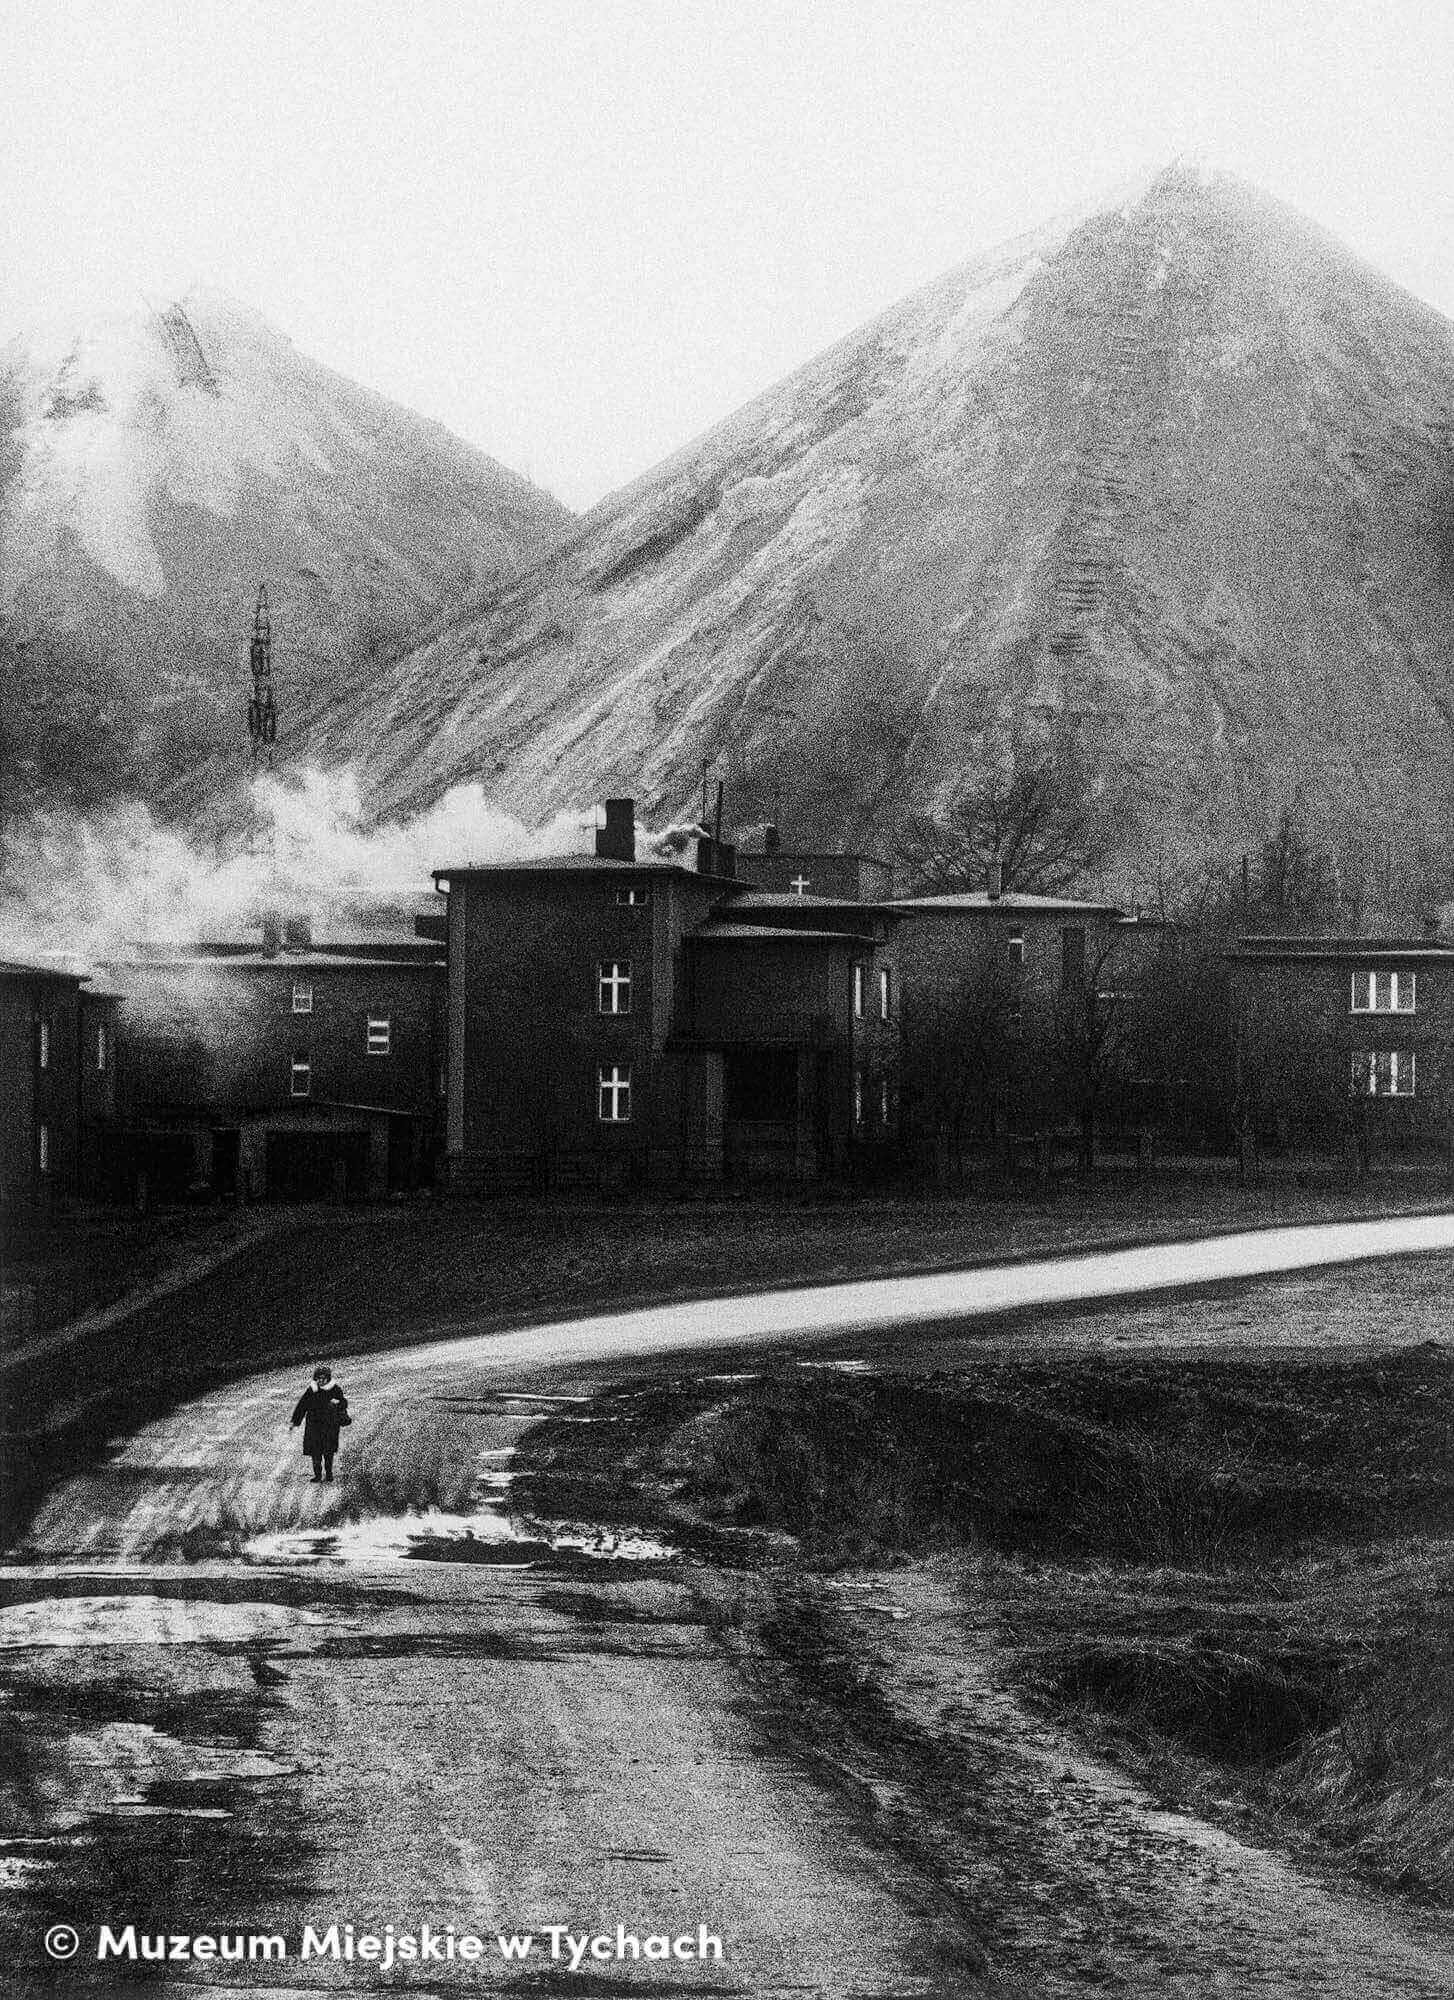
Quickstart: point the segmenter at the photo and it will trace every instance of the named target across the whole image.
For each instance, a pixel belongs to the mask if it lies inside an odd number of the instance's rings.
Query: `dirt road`
[[[116,1971],[87,1961],[99,1922],[275,1931],[297,1941],[306,1925],[531,1933],[532,1961],[395,1967],[392,1979],[434,1993],[469,1985],[524,1990],[956,1995],[981,1990],[977,1912],[919,1875],[855,1815],[770,1750],[692,1587],[690,1565],[640,1539],[561,1522],[523,1532],[509,1510],[509,1456],[520,1431],[551,1406],[587,1421],[602,1369],[667,1354],[720,1352],[978,1317],[1016,1307],[1230,1280],[1360,1258],[1454,1249],[1454,1215],[1300,1228],[922,1278],[840,1285],[637,1312],[333,1363],[356,1402],[337,1487],[312,1487],[286,1420],[301,1376],[266,1375],[199,1400],[138,1434],[104,1466],[51,1496],[2,1582],[0,1669],[20,1710],[54,1724],[31,1734],[29,1838],[13,1851],[25,1908],[74,1917],[84,1945],[65,1982],[109,1990]],[[1155,1986],[1106,1939],[1098,1980],[1123,1993],[1437,1994],[1454,1990],[1448,1929],[1406,1936],[1398,1911],[1316,1892],[1269,1901],[1231,1958],[1204,1936],[1198,1968]],[[721,1937],[723,1960],[605,1961],[575,1974],[548,1955],[547,1925],[611,1934],[618,1923],[636,1934]],[[296,1992],[378,1983],[376,1969],[293,1957],[248,1967],[248,1982]],[[1220,1911],[1230,1909],[1262,1860],[1217,1854]],[[1125,1785],[1105,1810],[1151,1816],[1150,1802]],[[998,1882],[995,1895],[1044,1903],[1045,1885]],[[1177,1839],[1213,1848],[1221,1836],[1186,1822]],[[998,1783],[1013,1790],[1029,1763],[1007,1759]],[[42,1964],[29,1990],[53,1990]]]

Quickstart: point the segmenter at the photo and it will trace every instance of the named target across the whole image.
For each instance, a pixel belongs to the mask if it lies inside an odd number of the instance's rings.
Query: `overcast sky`
[[[6,0],[1,10],[0,318],[216,282],[262,310],[303,349],[434,417],[581,507],[637,473],[880,308],[960,259],[1188,149],[1243,172],[1310,213],[1415,292],[1454,316],[1454,11],[1445,0],[1121,0],[280,0]]]

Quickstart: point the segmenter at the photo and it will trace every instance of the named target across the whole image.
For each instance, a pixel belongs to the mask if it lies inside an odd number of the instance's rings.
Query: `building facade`
[[[163,1200],[204,1192],[223,1198],[290,1200],[374,1196],[428,1185],[436,1169],[443,1109],[445,972],[440,944],[408,935],[386,940],[371,935],[316,943],[305,926],[295,924],[290,933],[268,929],[261,940],[138,958],[123,969],[128,992],[126,1043],[134,1169]]]
[[[436,880],[448,899],[449,1025],[447,1146],[454,1185],[483,1187],[522,1173],[661,1180],[766,1172],[805,1176],[842,1169],[860,1148],[886,1139],[883,1087],[898,1026],[890,919],[858,903],[756,893],[740,876],[734,849],[703,838],[695,865],[638,854],[632,801],[611,800],[592,855],[437,871]]]
[[[1227,957],[1237,1052],[1238,1121],[1265,1144],[1284,1149],[1352,1142],[1364,1153],[1446,1151],[1454,1141],[1454,950],[1436,938],[1244,937]]]
[[[80,976],[33,964],[0,962],[0,1212],[11,1214],[44,1210],[69,1200],[102,1198],[106,1193],[118,1114],[116,996],[91,990]]]

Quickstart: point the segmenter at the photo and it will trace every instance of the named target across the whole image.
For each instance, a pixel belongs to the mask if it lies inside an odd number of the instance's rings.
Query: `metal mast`
[[[272,676],[271,629],[266,584],[259,584],[251,641],[250,658],[252,681],[252,695],[248,707],[248,724],[252,748],[252,761],[254,772],[265,753],[268,768],[273,769],[272,746],[276,743],[277,723]]]

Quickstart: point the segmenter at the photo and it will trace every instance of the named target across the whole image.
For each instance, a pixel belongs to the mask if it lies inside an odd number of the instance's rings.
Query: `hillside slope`
[[[562,548],[521,581],[474,596],[360,694],[319,704],[301,746],[326,762],[357,759],[373,810],[417,806],[462,777],[478,778],[500,803],[533,816],[619,788],[672,815],[695,798],[703,759],[726,769],[737,822],[778,816],[812,839],[887,840],[907,807],[936,806],[1003,734],[1068,714],[1121,810],[1125,846],[1233,847],[1300,789],[1339,840],[1357,846],[1438,824],[1447,806],[1454,658],[1454,328],[1281,204],[1229,177],[1177,165],[1128,196],[974,259],[875,320],[586,517]]]
[[[4,778],[13,805],[134,787],[151,796],[213,746],[246,744],[240,657],[259,581],[268,581],[275,611],[276,673],[285,731],[295,713],[465,589],[511,576],[558,540],[572,517],[548,495],[430,423],[304,357],[260,316],[217,293],[198,292],[158,313],[142,305],[88,324],[19,334],[0,350],[0,615],[6,628]]]

